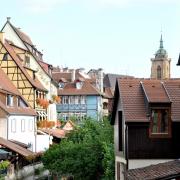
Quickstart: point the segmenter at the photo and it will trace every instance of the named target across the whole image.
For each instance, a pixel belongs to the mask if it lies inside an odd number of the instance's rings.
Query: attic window
[[[5,53],[3,56],[3,59],[1,60],[6,61],[8,60],[8,53]]]
[[[64,82],[59,82],[59,88],[64,88],[65,84]]]
[[[6,105],[9,106],[13,106],[13,95],[9,95],[8,93],[7,98]]]
[[[30,57],[29,56],[25,56],[25,65],[26,67],[30,67]]]
[[[18,97],[18,107],[28,107],[27,103],[20,97]]]
[[[83,85],[83,82],[79,81],[76,82],[76,87],[77,89],[81,89]]]
[[[170,115],[170,109],[153,109],[151,110],[151,114],[150,131],[150,137],[158,137],[156,138],[162,137],[162,138],[164,137],[168,138],[166,137],[171,137],[171,128],[170,124],[171,126]]]

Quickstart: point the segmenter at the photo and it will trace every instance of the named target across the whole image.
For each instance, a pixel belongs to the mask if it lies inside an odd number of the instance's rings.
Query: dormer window
[[[30,57],[26,55],[25,58],[25,65],[26,67],[30,67]]]
[[[28,107],[27,103],[20,97],[18,97],[18,107]]]
[[[64,82],[59,82],[59,88],[64,88],[65,84]]]
[[[3,59],[1,60],[6,61],[8,60],[8,53],[5,53],[3,56]]]
[[[83,85],[83,82],[79,81],[76,82],[76,87],[77,89],[81,89]]]
[[[13,95],[9,95],[8,93],[7,98],[7,102],[6,100],[7,106],[13,106]]]
[[[150,131],[150,137],[171,137],[171,128],[170,124],[171,126],[170,115],[170,109],[153,109],[151,110],[151,114]]]

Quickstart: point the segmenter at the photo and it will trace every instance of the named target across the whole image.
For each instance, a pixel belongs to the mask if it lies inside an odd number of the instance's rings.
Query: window
[[[31,119],[29,119],[29,131],[31,131],[32,133],[33,129],[33,120]]]
[[[5,53],[3,56],[3,59],[1,60],[6,61],[8,60],[8,53]]]
[[[81,96],[81,104],[86,104],[86,97],[85,96]]]
[[[25,119],[22,119],[21,122],[21,132],[24,132],[25,130]]]
[[[16,131],[16,119],[11,119],[11,132],[15,133]]]
[[[30,57],[29,56],[25,56],[25,65],[26,67],[30,67]]]
[[[160,65],[158,65],[157,70],[157,79],[161,79],[161,69]]]
[[[18,97],[18,107],[28,107],[28,106],[24,100],[20,97]]]
[[[169,109],[152,109],[151,114],[151,119],[150,132],[150,136],[153,137],[160,137],[158,136],[166,137],[170,137],[170,131],[171,133],[170,124],[170,113]]]
[[[13,95],[9,95],[8,93],[7,98],[7,106],[13,106]]]
[[[75,104],[75,97],[73,96],[69,96],[69,104]]]
[[[59,82],[59,88],[64,88],[65,85],[64,82]]]
[[[68,96],[63,96],[62,99],[62,103],[64,104],[68,104]]]

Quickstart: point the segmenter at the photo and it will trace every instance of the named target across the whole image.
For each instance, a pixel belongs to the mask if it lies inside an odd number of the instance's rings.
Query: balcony
[[[62,111],[60,112],[65,111],[86,111],[87,109],[87,105],[85,104],[57,104],[57,111]]]

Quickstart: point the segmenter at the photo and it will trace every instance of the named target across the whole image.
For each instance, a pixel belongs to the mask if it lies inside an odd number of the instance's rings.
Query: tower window
[[[161,67],[159,65],[157,68],[157,79],[161,79]]]

